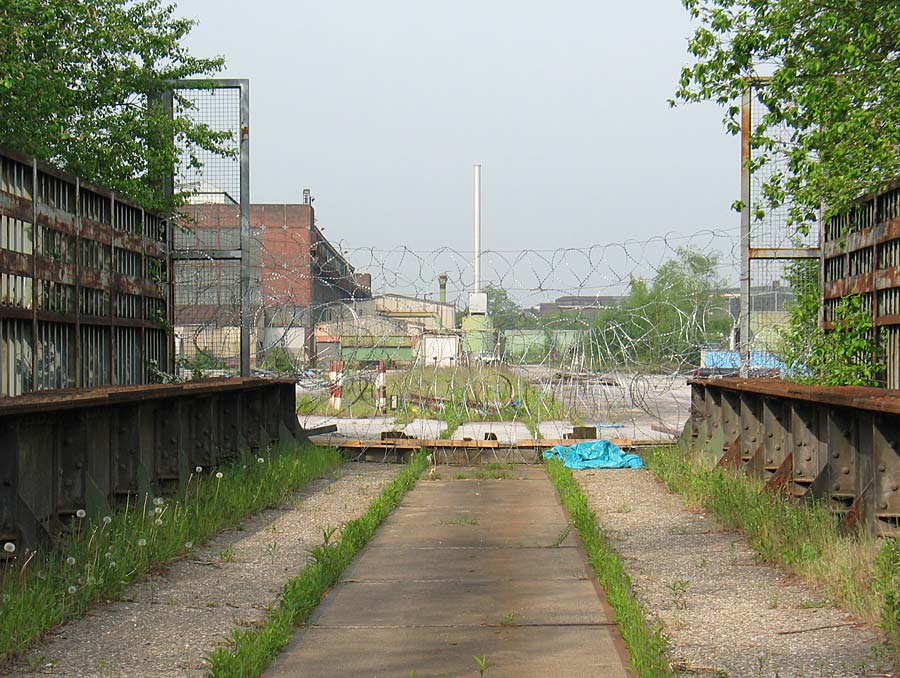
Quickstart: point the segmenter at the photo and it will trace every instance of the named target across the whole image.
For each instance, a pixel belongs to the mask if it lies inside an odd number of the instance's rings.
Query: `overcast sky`
[[[686,53],[691,24],[679,0],[574,1],[492,0],[345,1],[266,0],[240,4],[218,0],[179,0],[180,14],[200,21],[188,41],[192,53],[225,56],[228,76],[251,79],[251,186],[253,202],[299,202],[302,188],[312,188],[318,218],[328,237],[351,250],[360,246],[471,249],[471,176],[473,162],[484,164],[483,248],[496,250],[547,249],[641,240],[673,231],[684,234],[703,229],[735,229],[740,222],[729,206],[739,195],[739,142],[723,132],[720,109],[710,105],[668,108]]]

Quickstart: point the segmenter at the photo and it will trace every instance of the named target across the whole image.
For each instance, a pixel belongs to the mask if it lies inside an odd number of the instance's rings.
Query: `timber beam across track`
[[[694,455],[722,465],[740,469],[765,481],[769,488],[803,499],[826,501],[848,529],[860,524],[877,535],[898,535],[900,527],[900,391],[861,387],[820,387],[773,379],[727,379],[691,380],[692,396],[689,435],[684,441]]]
[[[559,445],[566,446],[586,442],[597,442],[597,439],[524,439],[511,442],[505,442],[496,440],[391,438],[383,439],[331,439],[312,441],[317,445],[347,449],[389,449],[415,450],[427,449],[431,450],[450,449],[534,449],[545,450]],[[634,441],[630,439],[611,439],[610,442],[622,448],[630,449],[639,446],[660,445],[660,441]]]

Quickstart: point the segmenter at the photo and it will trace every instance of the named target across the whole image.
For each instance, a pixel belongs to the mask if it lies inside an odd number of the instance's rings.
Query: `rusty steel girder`
[[[734,467],[765,480],[770,489],[799,498],[826,501],[849,529],[861,525],[878,535],[900,535],[900,391],[860,387],[819,387],[772,379],[696,379],[689,382],[692,387],[692,410],[690,422],[690,448],[693,455],[721,465]]]
[[[26,547],[52,540],[80,509],[97,516],[130,495],[160,494],[184,487],[195,467],[214,468],[243,454],[251,454],[272,443],[306,440],[295,412],[295,382],[254,378],[226,379],[222,378],[181,384],[48,391],[0,400],[0,541],[11,541]]]

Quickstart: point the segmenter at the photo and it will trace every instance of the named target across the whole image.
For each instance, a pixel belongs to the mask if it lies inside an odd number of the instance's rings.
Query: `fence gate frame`
[[[236,141],[239,149],[239,178],[240,248],[236,250],[196,248],[178,251],[173,249],[173,261],[240,261],[240,377],[251,377],[250,362],[251,317],[250,260],[251,232],[250,227],[250,175],[249,171],[250,127],[249,78],[215,78],[210,79],[189,79],[174,81],[171,89],[166,94],[166,103],[174,116],[174,92],[178,90],[239,90],[240,97],[239,112],[239,137]],[[172,311],[176,312],[174,287],[177,276],[173,276]],[[174,190],[174,178],[169,190]]]
[[[740,376],[747,379],[750,375],[751,357],[751,314],[752,292],[751,269],[753,260],[798,260],[815,258],[819,260],[819,276],[821,285],[821,243],[823,227],[820,216],[819,225],[819,243],[817,247],[754,247],[753,200],[753,174],[750,168],[752,157],[751,138],[753,131],[753,116],[754,106],[762,106],[754,92],[767,85],[772,78],[764,76],[747,78],[741,102],[741,216],[740,238],[741,250],[740,275],[740,309],[739,316],[740,338]],[[766,223],[764,216],[758,223]]]

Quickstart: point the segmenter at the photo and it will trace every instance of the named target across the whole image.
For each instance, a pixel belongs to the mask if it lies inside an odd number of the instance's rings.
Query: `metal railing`
[[[846,525],[863,524],[879,535],[900,534],[900,393],[861,387],[824,387],[804,385],[773,379],[692,380],[692,403],[690,425],[690,445],[692,453],[722,465],[741,469],[766,481],[768,488],[784,491],[798,498],[826,500]]]
[[[208,471],[227,460],[279,441],[291,442],[302,438],[295,411],[295,382],[248,378],[207,380],[178,385],[159,385],[45,392],[0,400],[0,540],[30,546],[53,539],[80,509],[96,516],[107,513],[111,506],[130,494],[159,494],[184,487],[197,465]]]
[[[19,395],[33,391],[119,384],[143,384],[172,369],[171,306],[171,231],[167,220],[114,193],[63,172],[43,162],[0,147],[0,397]]]

